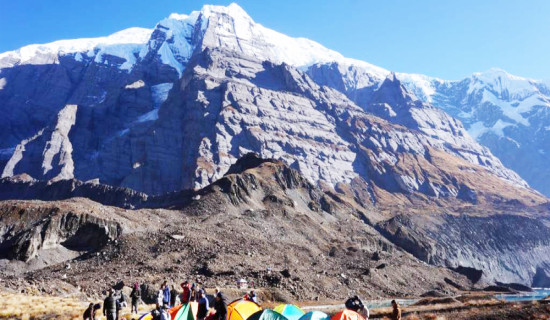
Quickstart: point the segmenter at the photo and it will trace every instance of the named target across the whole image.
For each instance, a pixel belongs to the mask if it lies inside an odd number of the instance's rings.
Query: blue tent
[[[310,311],[303,315],[299,320],[329,320],[330,318],[326,313],[319,311]]]

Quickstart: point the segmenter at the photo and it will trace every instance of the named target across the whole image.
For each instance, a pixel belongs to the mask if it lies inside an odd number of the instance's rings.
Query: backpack
[[[152,318],[152,320],[160,320],[161,318],[161,314],[159,310],[156,309],[151,312]]]

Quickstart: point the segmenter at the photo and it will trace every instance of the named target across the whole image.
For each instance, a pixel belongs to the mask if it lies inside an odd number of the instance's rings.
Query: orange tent
[[[331,317],[331,320],[366,320],[360,314],[352,310],[346,309],[344,309]]]
[[[245,320],[249,318],[252,314],[263,309],[260,306],[253,302],[245,300],[237,300],[230,303],[227,307],[227,320]]]

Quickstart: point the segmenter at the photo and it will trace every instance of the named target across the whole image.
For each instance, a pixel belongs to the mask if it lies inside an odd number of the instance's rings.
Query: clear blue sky
[[[458,79],[477,71],[483,71],[493,67],[500,67],[514,74],[539,79],[550,79],[550,0],[335,0],[241,0],[236,2],[248,12],[254,20],[268,27],[292,36],[310,38],[349,57],[360,59],[394,71],[422,73],[447,79]],[[131,26],[152,27],[160,20],[173,12],[184,13],[200,9],[204,3],[228,5],[232,1],[136,0],[0,0],[0,52],[12,50],[27,44],[40,43],[69,38],[103,36]]]

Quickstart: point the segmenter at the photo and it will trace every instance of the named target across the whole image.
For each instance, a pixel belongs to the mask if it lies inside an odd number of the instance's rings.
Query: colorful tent
[[[171,315],[172,320],[194,320],[197,318],[198,304],[197,302],[190,302],[186,304],[183,304],[176,314],[175,315]]]
[[[344,309],[331,317],[331,320],[366,320],[360,314],[352,310],[346,309]]]
[[[227,320],[246,320],[253,314],[263,309],[257,304],[253,302],[245,300],[237,300],[230,303],[227,307]]]
[[[281,304],[272,309],[276,312],[286,317],[289,320],[299,320],[305,313],[303,310],[296,306],[291,304]]]
[[[273,310],[267,309],[256,312],[247,319],[248,320],[288,320],[286,317],[279,313]]]
[[[168,310],[168,312],[170,315],[171,319],[175,319],[174,318],[177,313],[182,307],[182,305],[179,305]],[[146,313],[139,318],[139,320],[152,320],[153,317],[151,313]]]
[[[311,311],[306,313],[298,320],[329,320],[330,318],[326,313],[319,311]]]

